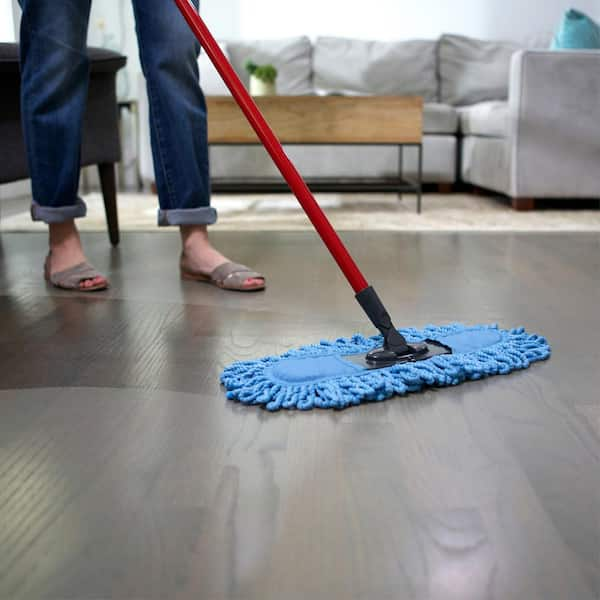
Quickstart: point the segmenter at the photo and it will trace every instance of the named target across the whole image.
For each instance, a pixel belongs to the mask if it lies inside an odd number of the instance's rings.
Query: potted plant
[[[258,65],[249,59],[246,63],[245,67],[250,75],[250,91],[251,95],[258,96],[276,95],[276,86],[277,70],[272,64]]]

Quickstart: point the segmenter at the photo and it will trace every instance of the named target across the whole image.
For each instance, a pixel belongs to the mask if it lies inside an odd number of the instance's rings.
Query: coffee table
[[[395,146],[399,149],[398,175],[394,177],[360,178],[308,178],[307,183],[313,192],[351,191],[390,192],[412,192],[417,194],[417,212],[421,212],[422,192],[422,141],[423,99],[418,97],[386,96],[267,96],[254,99],[268,122],[284,145],[373,145]],[[210,145],[257,145],[261,143],[231,96],[211,96],[207,98],[208,122],[208,140]],[[286,183],[274,178],[239,178],[213,179],[213,190],[217,192],[236,193],[266,193],[288,191]],[[416,147],[418,152],[417,180],[403,178],[403,151],[405,147]]]

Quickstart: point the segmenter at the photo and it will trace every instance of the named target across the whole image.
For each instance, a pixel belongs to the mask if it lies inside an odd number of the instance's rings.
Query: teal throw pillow
[[[585,14],[574,9],[567,11],[559,28],[553,40],[551,48],[554,50],[579,49],[600,49],[600,26]]]

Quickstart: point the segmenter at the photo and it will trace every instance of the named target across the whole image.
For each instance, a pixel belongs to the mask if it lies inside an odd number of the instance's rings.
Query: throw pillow
[[[600,49],[600,26],[585,14],[576,10],[572,9],[567,11],[559,28],[553,40],[551,47],[553,50],[572,49]]]

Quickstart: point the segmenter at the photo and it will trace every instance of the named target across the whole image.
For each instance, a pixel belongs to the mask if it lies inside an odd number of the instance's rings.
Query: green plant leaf
[[[258,66],[251,74],[253,75],[262,81],[266,83],[274,83],[277,77],[278,73],[277,68],[270,64]]]
[[[251,60],[247,60],[245,64],[245,68],[250,75],[254,74],[259,67],[258,66],[258,65]]]

